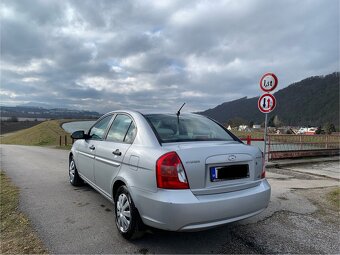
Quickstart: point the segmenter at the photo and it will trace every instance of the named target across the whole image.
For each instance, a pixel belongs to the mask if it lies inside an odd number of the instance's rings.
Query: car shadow
[[[168,231],[147,227],[142,237],[134,240],[126,240],[119,235],[118,231],[114,228],[114,234],[118,235],[112,239],[114,240],[120,239],[119,240],[127,245],[132,245],[136,248],[136,253],[144,254],[155,253],[198,253],[202,254],[221,253],[247,253],[261,253],[261,248],[256,247],[248,238],[243,238],[248,235],[246,228],[248,228],[239,221],[218,227],[196,232],[178,232]],[[92,191],[102,197],[100,193],[98,192],[88,184],[83,185],[74,189],[81,192],[90,192]],[[115,213],[108,208],[114,209],[113,208],[112,204],[107,200],[103,200],[99,206],[103,209],[111,213]]]

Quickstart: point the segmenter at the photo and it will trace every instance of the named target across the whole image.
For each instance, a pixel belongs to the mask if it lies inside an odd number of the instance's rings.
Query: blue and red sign
[[[274,109],[276,105],[276,99],[272,94],[266,93],[261,96],[258,101],[258,107],[260,111],[264,113],[268,113],[274,110]]]

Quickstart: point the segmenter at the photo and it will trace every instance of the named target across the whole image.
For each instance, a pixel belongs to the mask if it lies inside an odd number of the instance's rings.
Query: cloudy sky
[[[187,103],[186,109],[191,111],[204,110],[225,102],[246,96],[251,97],[260,95],[258,82],[263,73],[268,71],[276,73],[279,79],[279,89],[309,76],[327,74],[339,70],[339,0],[284,0],[280,1],[266,0],[177,1],[173,0],[108,1],[82,0],[64,1],[54,0],[1,0],[0,5],[1,29],[1,85],[0,92],[2,105],[19,105],[31,102],[45,105],[71,108],[96,110],[100,112],[124,108],[137,109],[162,109],[174,112],[183,102]]]

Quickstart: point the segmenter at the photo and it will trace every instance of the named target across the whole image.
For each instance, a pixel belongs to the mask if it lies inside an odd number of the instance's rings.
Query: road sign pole
[[[263,113],[265,113],[265,119],[264,140],[264,158],[265,164],[269,159],[269,155],[267,155],[267,135],[268,113],[272,111],[273,111],[276,105],[276,100],[273,94],[268,93],[274,91],[278,84],[278,80],[275,74],[273,73],[265,73],[260,80],[260,87],[263,92],[265,92],[266,93],[261,96],[260,95],[258,102],[258,106],[259,110]]]
[[[267,159],[267,163],[268,161],[268,156],[267,158],[266,153],[267,137],[267,123],[268,115],[266,112],[265,117],[265,122],[264,137],[264,155],[265,163]]]

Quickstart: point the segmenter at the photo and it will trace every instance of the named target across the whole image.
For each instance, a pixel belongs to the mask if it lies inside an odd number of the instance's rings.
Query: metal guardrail
[[[301,135],[269,134],[267,141],[267,157],[269,161],[271,160],[291,158],[311,157],[320,156],[329,156],[340,155],[340,135]],[[246,137],[240,139],[247,142],[247,144],[251,144],[252,141],[264,141],[264,139],[254,139],[249,135]]]
[[[287,158],[298,158],[302,157],[325,156],[329,156],[340,155],[340,136],[336,135],[268,135],[268,160],[282,159]]]

